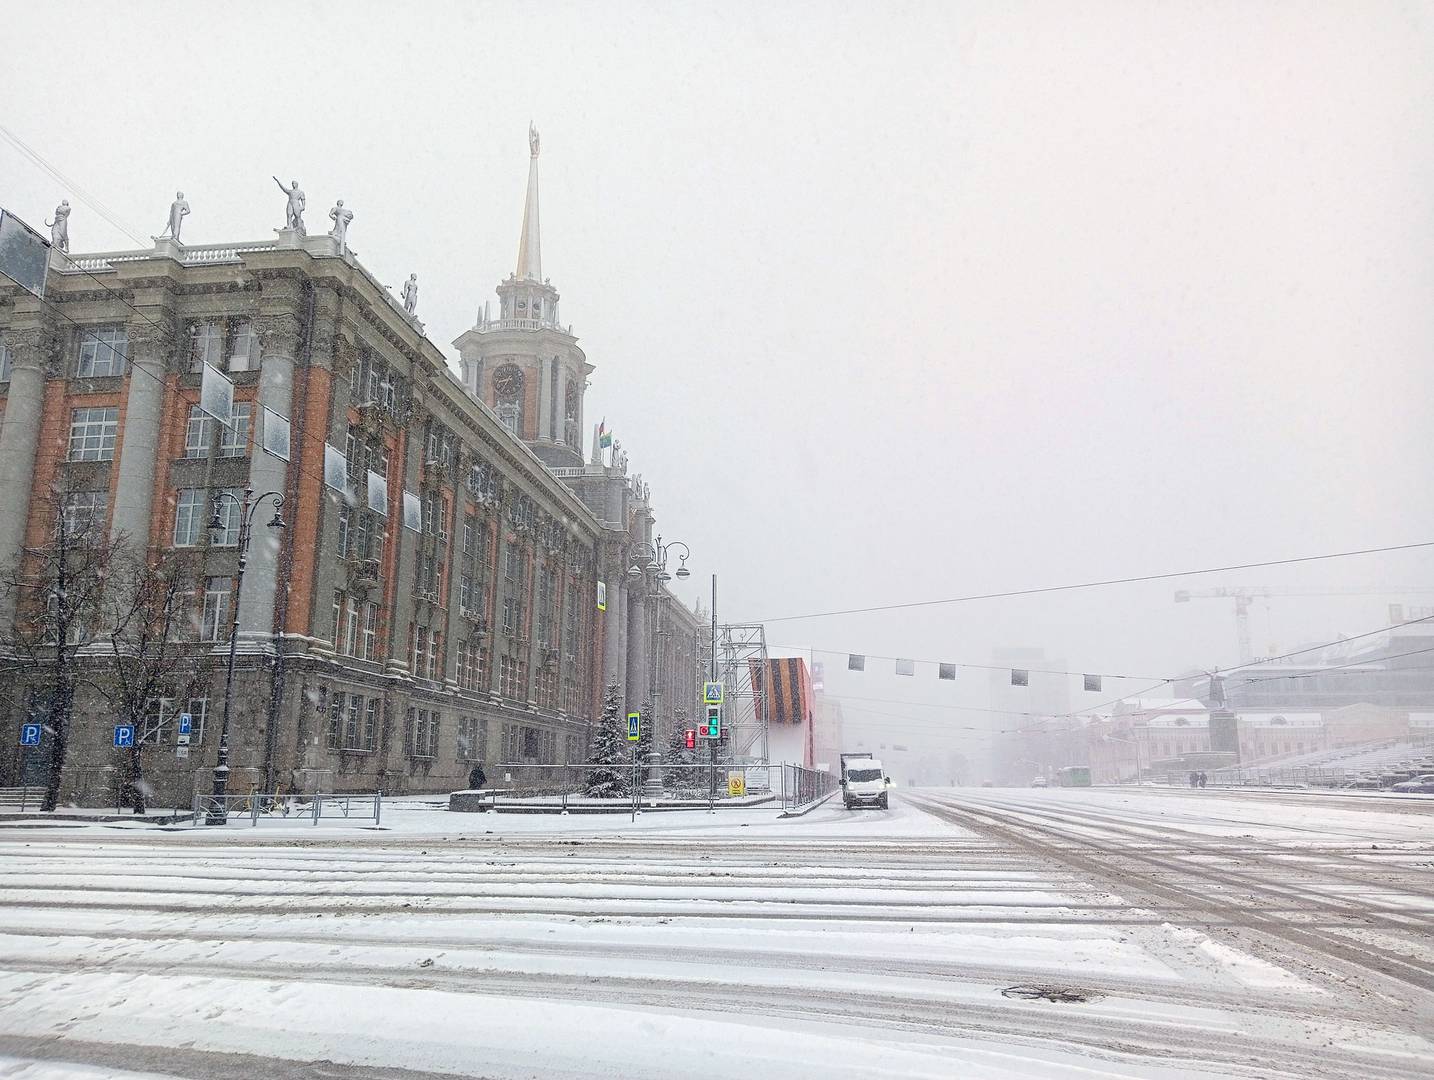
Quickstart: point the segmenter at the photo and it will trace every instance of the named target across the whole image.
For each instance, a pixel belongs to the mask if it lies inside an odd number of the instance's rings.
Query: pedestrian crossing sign
[[[627,717],[628,725],[627,740],[631,742],[636,742],[640,740],[640,712],[630,712]]]
[[[711,705],[719,705],[723,704],[723,686],[721,682],[717,681],[706,681],[704,684],[704,704]]]

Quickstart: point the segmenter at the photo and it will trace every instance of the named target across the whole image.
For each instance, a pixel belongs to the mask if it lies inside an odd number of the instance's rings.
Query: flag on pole
[[[611,431],[605,428],[605,417],[599,424],[598,438],[599,448],[604,449],[611,448],[613,439]]]

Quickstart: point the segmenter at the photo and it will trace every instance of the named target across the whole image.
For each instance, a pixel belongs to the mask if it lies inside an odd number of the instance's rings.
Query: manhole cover
[[[1093,990],[1077,987],[1034,985],[1018,985],[1001,990],[1002,995],[1008,998],[1027,1000],[1042,1000],[1059,1003],[1076,1003],[1087,1002],[1098,999],[1101,995]]]

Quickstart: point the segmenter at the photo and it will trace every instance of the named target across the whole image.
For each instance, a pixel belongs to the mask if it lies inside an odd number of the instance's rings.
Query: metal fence
[[[317,827],[321,820],[372,821],[376,826],[381,822],[382,794],[378,792],[351,794],[229,794],[221,796],[195,794],[193,804],[192,824],[223,824],[247,818],[253,828],[262,822],[309,822]]]
[[[478,806],[491,811],[603,812],[707,808],[712,810],[778,806],[785,811],[797,810],[830,796],[838,789],[832,774],[791,764],[652,764],[628,762],[613,766],[497,764],[488,769],[484,787],[475,793]]]

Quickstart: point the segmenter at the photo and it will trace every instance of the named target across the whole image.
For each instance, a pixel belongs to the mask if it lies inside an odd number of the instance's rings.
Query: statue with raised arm
[[[161,236],[167,235],[175,241],[179,241],[183,217],[189,215],[191,211],[182,191],[177,191],[175,201],[171,204],[166,232],[161,234]]]
[[[347,229],[354,216],[352,211],[345,209],[343,199],[338,199],[334,208],[331,209],[329,216],[335,223],[329,234],[337,243],[341,255],[348,253],[346,238]]]
[[[402,287],[402,300],[405,311],[410,315],[415,315],[418,294],[417,275],[413,272]]]
[[[286,215],[286,228],[295,231],[302,236],[306,234],[303,218],[306,202],[305,194],[299,187],[298,180],[293,180],[290,187],[286,188],[277,178],[273,177],[280,189],[287,196]]]
[[[530,146],[530,157],[537,158],[540,152],[540,141],[539,134],[535,126],[530,122],[529,142]]]
[[[52,246],[67,254],[69,250],[68,220],[71,210],[68,200],[63,200],[55,209],[55,221],[45,223],[51,229],[51,240]]]

